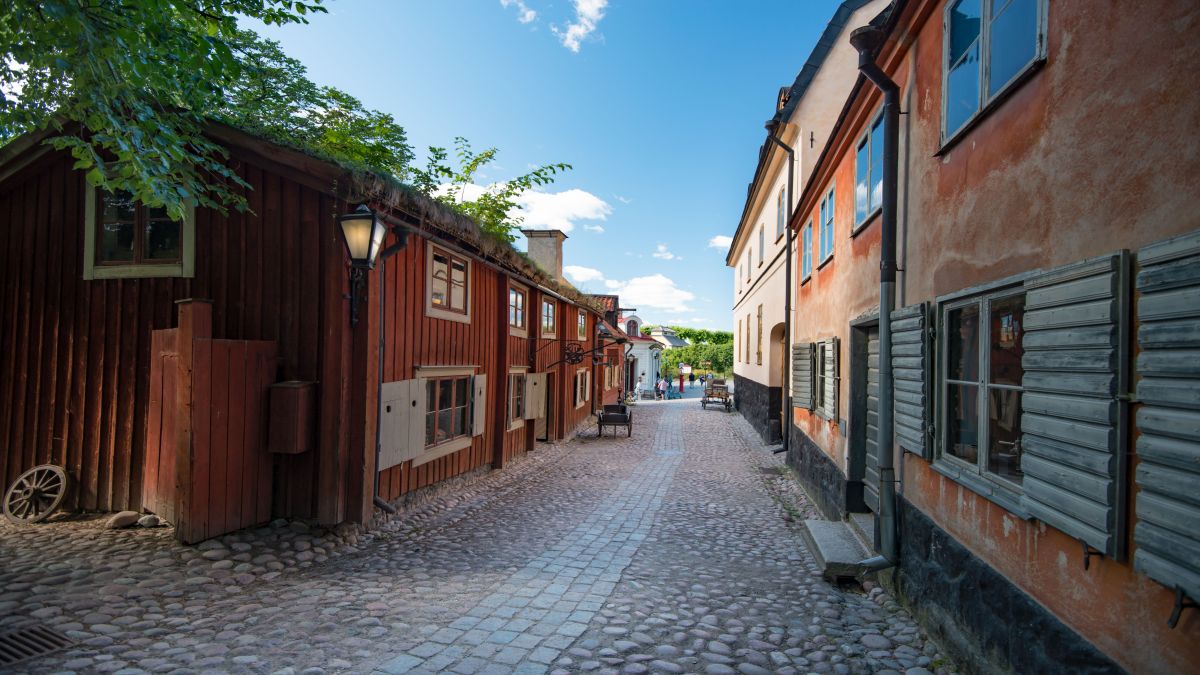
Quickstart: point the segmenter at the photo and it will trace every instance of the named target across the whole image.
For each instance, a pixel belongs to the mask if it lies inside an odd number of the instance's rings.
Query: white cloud
[[[612,212],[612,206],[593,194],[584,190],[573,188],[561,192],[527,191],[517,198],[518,211],[510,215],[522,218],[521,227],[531,229],[557,229],[567,232],[572,231],[578,221],[604,221]],[[462,190],[459,199],[474,200],[494,185],[484,186],[469,183]],[[596,232],[603,232],[602,226],[593,224],[588,228]],[[444,184],[440,190],[443,195],[453,188]]]
[[[512,7],[516,7],[518,12],[518,21],[523,24],[527,24],[533,22],[537,17],[537,12],[531,9],[521,0],[500,0],[500,4],[505,8]]]
[[[572,282],[579,283],[585,283],[591,281],[603,280],[605,276],[597,269],[574,265],[567,265],[562,268],[564,273]]]
[[[619,195],[612,195],[619,201],[623,204],[630,204],[633,200],[629,198]]]
[[[679,313],[693,311],[685,304],[695,299],[695,295],[689,291],[679,288],[673,280],[661,274],[655,274],[650,276],[636,277],[623,282],[610,280],[605,281],[606,288],[619,292],[623,305],[634,306],[642,310],[661,310],[672,313]]]
[[[599,22],[604,16],[609,0],[572,0],[576,13],[575,20],[567,26],[565,30],[559,30],[556,26],[553,30],[560,40],[564,47],[576,53],[580,52],[581,42],[597,29]]]
[[[605,228],[603,226],[596,224],[586,224],[583,226],[585,230],[593,232],[600,234],[605,232]]]
[[[663,244],[657,244],[655,252],[651,255],[655,258],[666,260],[683,259],[669,251],[667,245]]]
[[[724,250],[728,250],[733,240],[732,236],[718,235],[711,238],[708,243],[708,247]]]

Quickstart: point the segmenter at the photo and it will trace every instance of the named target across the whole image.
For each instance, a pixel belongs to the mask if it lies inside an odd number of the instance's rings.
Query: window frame
[[[757,307],[757,323],[756,356],[756,365],[762,365],[763,359],[762,339],[763,337],[763,304],[760,303]]]
[[[990,440],[990,431],[986,425],[991,404],[988,393],[993,387],[1025,393],[1024,387],[991,384],[991,311],[990,304],[995,301],[1025,295],[1026,291],[1019,279],[1028,275],[1021,275],[1017,279],[1009,278],[984,287],[958,292],[936,300],[936,325],[934,334],[943,338],[935,340],[936,358],[931,379],[936,406],[933,415],[935,429],[932,467],[941,474],[1021,517],[1029,517],[1021,505],[1022,485],[986,469]],[[950,312],[972,306],[979,306],[979,377],[978,382],[948,379],[949,359],[948,319]],[[963,383],[977,387],[976,447],[978,456],[973,464],[946,451],[949,425],[948,393],[950,385]],[[1015,426],[1020,427],[1020,412]]]
[[[461,442],[465,438],[469,444],[473,434],[471,414],[474,403],[472,376],[468,374],[446,373],[421,378],[425,384],[422,394],[426,396],[425,414],[426,420],[431,413],[434,419],[434,434],[435,442],[431,444],[427,443],[423,446],[426,452],[433,451],[452,443]],[[440,441],[436,440],[438,420],[443,408],[430,409],[427,386],[432,382],[435,387],[434,401],[436,405],[443,382],[457,382],[462,380],[466,385],[467,396],[465,404],[461,406],[455,405],[453,398],[449,410],[465,409],[467,417],[464,423],[463,434],[450,436]]]
[[[835,212],[836,200],[836,182],[831,182],[828,190],[819,205],[818,213],[819,237],[819,261],[816,266],[818,270],[834,257],[836,224]],[[828,230],[829,250],[827,256],[824,251],[825,234]]]
[[[510,281],[509,286],[508,313],[508,325],[510,335],[524,337],[528,336],[528,315],[529,293],[527,289]],[[518,312],[519,322],[514,324],[514,310]],[[518,300],[518,307],[514,308],[514,299]]]
[[[166,262],[122,262],[98,263],[97,258],[100,247],[99,229],[102,223],[103,211],[100,204],[107,192],[89,184],[85,191],[83,280],[137,278],[165,278],[170,277],[191,278],[195,277],[195,207],[190,205],[186,207],[183,219],[180,223],[180,259]],[[137,230],[144,222],[144,217],[140,216],[148,207],[140,203],[135,203],[135,237],[140,240]]]
[[[883,126],[883,112],[881,107],[878,112],[871,117],[868,125],[855,146],[854,199],[854,226],[851,233],[852,237],[862,231],[882,210],[882,197],[879,204],[872,207],[871,202],[871,189],[872,181],[871,168],[873,164],[872,148],[871,141],[873,140],[875,127],[879,125],[879,133],[884,133]],[[867,167],[867,184],[866,209],[863,217],[859,220],[858,199],[858,152],[865,146],[867,153],[866,163]],[[882,182],[882,164],[880,178]]]
[[[508,393],[506,400],[507,429],[510,431],[525,427],[525,391],[527,372],[526,368],[510,368],[508,374]]]
[[[575,386],[575,391],[574,395],[575,399],[574,407],[578,409],[585,405],[590,399],[590,370],[585,367],[576,369],[574,382]]]
[[[942,148],[939,153],[952,145],[976,126],[978,122],[994,109],[1035,71],[1045,63],[1047,58],[1047,38],[1048,0],[1031,0],[1037,3],[1036,13],[1037,19],[1034,54],[1031,59],[991,95],[988,95],[991,68],[990,49],[991,45],[992,5],[991,0],[980,0],[980,32],[979,39],[980,61],[978,78],[979,98],[975,111],[964,120],[958,128],[952,131],[947,129],[947,120],[949,65],[948,61],[951,35],[950,26],[950,11],[962,1],[948,2],[943,10],[942,24],[941,75],[941,118],[939,123]]]
[[[541,303],[540,324],[540,335],[544,338],[554,338],[557,334],[557,302],[551,298],[543,298]]]
[[[585,310],[579,308],[577,316],[577,331],[576,335],[577,341],[584,342],[587,340],[587,315]]]
[[[813,259],[812,252],[814,220],[811,220],[802,227],[800,240],[802,249],[801,258],[802,283],[806,282],[811,278],[813,271]]]
[[[776,241],[783,237],[786,231],[786,200],[785,202],[786,187],[781,187],[779,193],[777,200],[777,224]]]
[[[761,267],[764,263],[765,237],[765,225],[760,224],[759,235],[759,254],[758,267]]]
[[[426,246],[426,266],[424,278],[425,313],[427,317],[449,320],[464,323],[470,323],[471,317],[473,272],[471,259],[450,249],[428,242]],[[448,258],[448,270],[451,278],[447,278],[447,296],[449,300],[453,297],[451,289],[454,261],[463,262],[465,278],[463,283],[464,295],[464,306],[461,311],[448,306],[438,306],[433,303],[433,286],[434,256],[439,254]]]

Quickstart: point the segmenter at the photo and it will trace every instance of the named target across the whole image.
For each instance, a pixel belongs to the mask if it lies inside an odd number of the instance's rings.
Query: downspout
[[[787,453],[790,447],[790,432],[792,413],[791,378],[791,324],[792,292],[793,234],[791,223],[793,214],[794,150],[776,136],[780,122],[773,118],[766,123],[768,139],[784,151],[788,157],[786,214],[785,225],[786,230],[785,241],[786,250],[785,257],[785,308],[784,361],[784,376],[783,380],[785,409],[781,421],[782,446],[774,454]]]
[[[852,32],[849,41],[859,54],[859,71],[883,93],[884,144],[880,260],[879,351],[880,373],[880,391],[878,417],[877,458],[880,476],[879,495],[880,554],[859,563],[872,571],[894,567],[898,560],[896,509],[896,486],[893,437],[894,425],[894,405],[890,316],[895,304],[897,263],[896,258],[898,159],[898,130],[900,99],[899,86],[874,62],[874,56],[886,38],[884,31],[874,26],[865,26]]]
[[[391,231],[399,237],[397,243],[384,249],[379,255],[380,277],[379,308],[380,312],[379,323],[379,347],[377,381],[377,406],[382,402],[384,370],[384,356],[386,352],[386,291],[387,287],[386,268],[386,260],[404,248],[407,243],[407,231],[397,227]],[[376,457],[375,466],[375,479],[373,505],[389,515],[394,515],[399,511],[380,496],[380,478],[382,472],[379,468],[382,447],[381,440],[381,422],[377,415],[375,434]]]

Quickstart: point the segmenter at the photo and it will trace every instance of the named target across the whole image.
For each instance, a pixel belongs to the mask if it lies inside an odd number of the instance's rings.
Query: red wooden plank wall
[[[84,181],[69,157],[55,152],[29,165],[0,185],[0,485],[8,485],[20,471],[43,462],[66,465],[75,485],[66,507],[93,510],[140,509],[146,450],[146,420],[150,405],[151,331],[173,327],[175,300],[192,297],[213,299],[213,338],[278,341],[280,359],[275,378],[322,381],[318,452],[277,458],[275,513],[299,516],[320,515],[325,523],[344,519],[344,472],[347,464],[348,332],[345,260],[333,215],[349,208],[325,193],[281,176],[284,171],[235,149],[233,164],[254,189],[247,192],[250,212],[225,215],[197,209],[195,279],[82,280]]]

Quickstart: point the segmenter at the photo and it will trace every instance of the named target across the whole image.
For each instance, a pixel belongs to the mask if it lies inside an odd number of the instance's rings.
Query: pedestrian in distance
[[[634,400],[640,400],[642,396],[643,384],[644,376],[639,375],[635,385],[634,392]]]
[[[689,373],[689,380],[690,388],[695,389],[696,377],[694,373]]]

